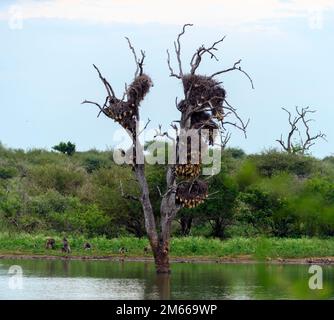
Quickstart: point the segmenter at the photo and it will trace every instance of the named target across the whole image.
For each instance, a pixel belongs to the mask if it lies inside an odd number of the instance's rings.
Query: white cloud
[[[191,22],[198,25],[215,26],[238,26],[250,23],[261,24],[261,22],[296,17],[308,17],[312,11],[321,11],[334,10],[334,0],[232,0],[168,0],[90,0],[18,0],[15,4],[20,6],[24,19],[53,18],[71,20],[80,20],[98,23],[145,23],[182,24],[186,22]],[[0,13],[0,19],[10,19],[10,10],[6,9]]]

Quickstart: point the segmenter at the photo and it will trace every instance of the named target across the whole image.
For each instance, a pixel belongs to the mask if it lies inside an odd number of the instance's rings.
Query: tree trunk
[[[175,203],[175,192],[174,190],[176,185],[174,171],[172,166],[168,166],[166,177],[167,187],[167,191],[161,201],[160,214],[161,212],[161,232],[158,234],[152,206],[150,200],[149,189],[145,175],[145,168],[144,164],[136,164],[134,167],[137,180],[141,190],[141,195],[140,200],[143,209],[145,221],[145,227],[152,250],[154,257],[157,273],[161,274],[164,273],[170,273],[169,254],[169,250],[171,227],[171,222],[175,217],[179,209]],[[142,149],[137,146],[136,151],[136,159],[143,158],[143,154]]]
[[[154,253],[155,264],[156,266],[156,270],[158,274],[168,274],[172,271],[170,269],[169,256],[169,252],[168,243],[163,244],[162,242],[156,249]]]
[[[167,193],[163,197],[161,203],[160,209],[161,219],[161,232],[159,238],[159,242],[157,247],[155,251],[155,260],[157,271],[157,273],[170,273],[169,255],[170,247],[171,224],[176,215],[180,208],[175,204],[175,192],[172,191],[175,190],[175,178],[173,168],[172,166],[168,166],[166,177],[167,187]]]
[[[224,229],[223,219],[218,218],[214,219],[214,220],[212,233],[213,237],[224,238],[225,235],[224,232],[225,227]]]

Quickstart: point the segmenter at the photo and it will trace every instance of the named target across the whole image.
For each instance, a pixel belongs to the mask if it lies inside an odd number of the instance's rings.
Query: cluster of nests
[[[205,129],[209,130],[209,135],[207,138],[209,145],[213,145],[214,141],[214,129],[218,129],[217,121],[222,121],[224,117],[223,103],[226,96],[226,92],[219,82],[209,77],[200,75],[186,75],[182,78],[184,90],[188,98],[179,102],[178,107],[179,111],[185,112],[189,105],[194,111],[191,116],[191,128],[196,129]]]
[[[182,113],[191,111],[190,128],[199,130],[200,137],[207,143],[212,146],[214,145],[215,135],[215,130],[219,129],[218,122],[224,120],[224,115],[223,104],[226,96],[226,92],[219,82],[211,78],[206,76],[190,74],[191,75],[185,75],[182,79],[184,91],[187,97],[178,104],[178,108]],[[175,170],[177,176],[189,180],[183,182],[178,186],[176,196],[176,201],[184,207],[189,208],[193,208],[203,203],[208,196],[208,186],[206,182],[196,179],[200,175],[201,169],[200,163],[191,163],[189,156],[189,152],[187,152],[187,164],[177,164]],[[199,159],[202,157],[199,153]]]
[[[193,181],[187,181],[183,182],[178,186],[176,194],[176,202],[186,208],[194,208],[199,205],[203,203],[208,196],[208,186],[206,182],[200,180],[197,180]]]
[[[217,81],[209,77],[200,75],[186,75],[182,78],[184,91],[188,97],[178,104],[178,110],[185,113],[189,106],[191,106],[193,112],[191,115],[191,129],[198,129],[201,136],[209,145],[213,146],[215,138],[215,130],[219,128],[217,122],[224,119],[223,103],[226,96],[226,91]],[[178,164],[176,167],[176,174],[181,177],[191,178],[196,177],[200,174],[200,164],[191,164],[188,158],[188,164]]]
[[[152,81],[150,77],[145,74],[136,77],[133,82],[129,86],[126,93],[127,101],[120,100],[115,97],[109,99],[109,106],[104,109],[105,114],[120,124],[124,128],[134,132],[136,127],[136,119],[138,119],[138,110],[140,103],[144,98],[149,91],[152,85]]]

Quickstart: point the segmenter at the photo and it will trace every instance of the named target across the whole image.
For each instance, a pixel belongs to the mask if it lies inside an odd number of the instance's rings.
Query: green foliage
[[[28,173],[29,178],[41,191],[44,190],[54,189],[63,194],[76,194],[76,190],[83,185],[85,178],[85,174],[82,168],[77,168],[71,165],[68,166],[52,164],[47,164],[43,166],[36,166],[30,169]]]
[[[60,142],[59,144],[52,147],[53,150],[58,151],[69,156],[72,156],[75,152],[76,148],[75,144],[74,144],[69,141],[70,142],[64,143],[66,142]]]
[[[237,208],[238,186],[234,178],[221,172],[210,179],[209,184],[209,193],[212,193],[212,200],[207,201],[196,209],[182,209],[185,211],[190,213],[194,211],[199,216],[206,221],[210,221],[211,229],[210,235],[214,237],[224,238],[226,229],[229,226],[234,222],[235,215]]]
[[[104,160],[97,157],[87,157],[84,161],[84,166],[88,173],[91,173],[97,170],[106,166],[106,162]]]
[[[17,170],[15,168],[11,167],[1,167],[0,165],[0,179],[1,179],[5,180],[10,179],[16,176],[17,174]]]
[[[249,159],[253,161],[258,171],[261,175],[270,177],[278,173],[282,172],[291,173],[296,175],[300,177],[307,177],[317,170],[317,161],[313,158],[309,156],[305,156],[297,154],[292,154],[270,150],[270,151],[260,154],[250,156]]]
[[[92,237],[104,236],[108,238],[119,236],[133,235],[139,238],[146,236],[143,214],[140,203],[124,197],[122,193],[138,197],[140,193],[138,184],[135,180],[130,166],[120,166],[113,163],[112,150],[102,152],[95,150],[76,152],[70,157],[65,154],[36,149],[26,151],[7,148],[0,144],[0,231],[37,233],[41,232],[58,234],[67,233]],[[331,157],[320,160],[307,156],[268,151],[261,154],[247,156],[241,149],[228,149],[222,152],[221,172],[208,179],[210,197],[205,203],[195,209],[182,209],[173,223],[173,235],[181,235],[227,238],[264,236],[273,237],[298,237],[307,236],[326,237],[334,235],[334,162]],[[146,174],[150,190],[150,195],[158,226],[161,195],[166,192],[165,179],[166,167],[155,164],[147,164]],[[156,147],[167,150],[169,146],[162,142]],[[154,150],[148,148],[146,152],[151,152],[150,157],[154,156]]]
[[[262,237],[248,238],[238,237],[222,241],[218,239],[209,239],[201,237],[174,237],[171,242],[171,249],[170,253],[172,257],[215,258],[213,259],[240,257],[258,259],[295,258],[319,257],[334,256],[334,239],[328,239],[306,238],[292,239],[266,238]],[[148,245],[148,240],[145,238],[140,239],[132,237],[121,237],[109,239],[105,237],[93,237],[89,238],[83,235],[73,235],[65,233],[61,235],[52,233],[44,234],[40,233],[36,234],[2,232],[0,235],[0,244],[1,242],[0,254],[10,253],[61,256],[65,255],[61,251],[61,242],[64,235],[66,236],[71,247],[71,256],[85,256],[89,257],[104,256],[118,256],[120,247],[126,247],[126,256],[143,256],[143,248]],[[56,242],[56,250],[45,250],[45,240],[52,235]],[[92,250],[83,250],[83,244],[88,241],[92,246]]]
[[[74,234],[84,234],[90,237],[99,235],[100,234],[106,234],[111,235],[110,229],[112,225],[111,224],[111,218],[109,217],[101,210],[95,205],[88,206],[83,206],[74,210],[67,210],[62,213],[53,212],[49,217],[52,228],[56,230],[61,230],[64,232]]]
[[[246,154],[242,149],[238,148],[228,148],[223,151],[223,155],[228,155],[235,159],[242,159],[246,157]]]
[[[242,191],[251,185],[256,183],[259,179],[259,177],[257,169],[254,163],[248,159],[244,162],[243,162],[236,175],[236,179],[239,186]]]

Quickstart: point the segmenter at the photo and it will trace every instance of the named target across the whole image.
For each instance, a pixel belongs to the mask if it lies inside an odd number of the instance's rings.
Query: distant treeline
[[[98,151],[76,152],[70,156],[62,153],[39,150],[24,151],[5,148],[0,143],[0,231],[60,234],[81,234],[90,237],[103,235],[110,237],[133,235],[140,237],[145,235],[144,222],[140,202],[125,198],[124,194],[138,195],[139,191],[130,166],[120,166],[113,162],[112,151]],[[305,155],[289,154],[271,150],[258,154],[246,155],[242,150],[230,148],[222,152],[222,169],[219,174],[208,179],[211,194],[208,201],[194,209],[182,209],[173,227],[174,235],[210,236],[223,238],[228,237],[274,236],[278,237],[327,236],[334,236],[334,157],[327,157],[321,160]],[[153,205],[159,220],[160,192],[164,192],[166,167],[159,165],[148,165],[146,171]]]

